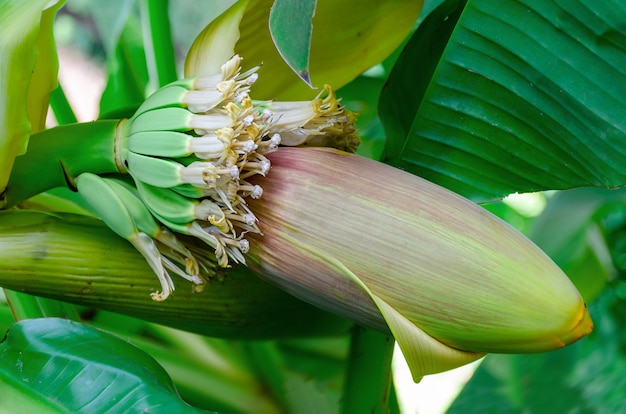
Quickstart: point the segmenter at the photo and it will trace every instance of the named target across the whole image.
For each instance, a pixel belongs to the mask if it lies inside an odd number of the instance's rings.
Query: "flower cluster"
[[[140,197],[159,222],[173,231],[199,238],[214,248],[218,263],[225,268],[230,262],[244,263],[249,244],[244,235],[250,233],[260,233],[255,216],[245,200],[261,198],[263,192],[262,186],[248,182],[255,175],[266,176],[271,166],[266,154],[276,150],[279,144],[294,145],[326,145],[354,151],[358,143],[354,122],[355,116],[340,105],[333,92],[327,86],[314,101],[296,102],[254,102],[250,95],[250,89],[256,80],[258,67],[242,73],[240,57],[236,55],[223,65],[219,74],[179,80],[162,88],[150,96],[127,123],[119,147],[119,162],[122,172],[128,172],[133,178]]]

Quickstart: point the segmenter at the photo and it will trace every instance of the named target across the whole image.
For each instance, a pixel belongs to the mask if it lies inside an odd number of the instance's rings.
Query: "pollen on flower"
[[[257,199],[262,197],[263,191],[262,187],[259,185],[245,185],[247,186],[242,186],[241,189],[248,195],[254,199]]]
[[[241,252],[245,254],[246,253],[249,251],[250,244],[249,244],[248,240],[244,239],[241,239],[239,243],[239,248],[241,251]]]
[[[253,116],[252,114],[247,116],[243,119],[243,123],[245,127],[251,126],[254,121],[254,114]]]
[[[235,165],[234,165],[230,167],[230,178],[234,180],[237,180],[239,177],[240,173],[239,168]]]
[[[258,148],[258,145],[252,140],[249,140],[242,142],[239,147],[244,151],[244,153],[248,154],[254,151]]]
[[[242,217],[244,221],[247,225],[251,226],[255,224],[257,220],[255,216],[252,214],[244,214]]]

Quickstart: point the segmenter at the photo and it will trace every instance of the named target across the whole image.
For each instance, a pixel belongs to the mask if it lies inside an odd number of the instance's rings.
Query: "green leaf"
[[[288,65],[303,81],[312,87],[309,75],[309,59],[312,31],[312,20],[315,12],[316,0],[275,0],[270,12],[269,21],[269,27],[271,36],[278,51]]]
[[[262,413],[266,414],[289,411],[281,406],[273,394],[246,362],[249,356],[244,345],[257,342],[246,342],[229,341],[205,337],[157,325],[142,322],[131,332],[126,324],[137,325],[137,320],[97,310],[96,317],[104,329],[122,337],[150,354],[170,375],[180,396],[187,402],[196,407],[227,413]],[[103,325],[102,321],[108,317],[109,321]]]
[[[357,154],[373,159],[378,160],[381,155],[385,139],[385,132],[378,116],[377,108],[377,104],[380,93],[385,81],[384,77],[377,77],[361,75],[337,91],[337,96],[341,98],[341,104],[353,111],[358,113],[356,124],[361,139],[361,143],[357,150]]]
[[[30,2],[18,2],[10,0],[1,0],[0,5],[0,193],[5,189],[15,157],[25,153],[30,133],[43,127],[47,110],[49,94],[56,85],[56,71],[58,66],[52,30],[52,22],[57,10],[63,5],[62,1],[41,0]]]
[[[610,248],[605,239],[606,232],[603,225],[606,218],[613,215],[617,212],[626,213],[626,193],[623,189],[611,191],[597,188],[583,188],[559,192],[550,199],[545,211],[537,218],[529,237],[560,266],[576,286],[588,304],[599,295],[614,276],[615,270],[611,262]]]
[[[4,412],[51,412],[74,413],[115,412],[174,412],[181,413],[204,412],[188,405],[179,398],[167,373],[146,353],[124,341],[107,333],[75,322],[53,318],[27,320],[17,323],[11,327],[0,345],[0,406]]]
[[[53,112],[55,118],[60,125],[69,124],[78,122],[78,121],[67,98],[60,84],[59,86],[52,91],[50,95],[50,106]]]
[[[387,82],[387,86],[383,88],[380,98],[379,105],[380,117],[387,135],[387,140],[383,155],[383,161],[392,163],[402,154],[403,148],[410,135],[410,130],[440,58],[466,2],[465,0],[446,0],[429,13],[414,33],[403,51],[397,60]]]
[[[105,2],[89,0],[88,9],[89,13],[95,24],[95,29],[97,29],[98,35],[102,42],[106,53],[111,54],[114,50],[118,42],[125,25],[126,25],[130,15],[133,13],[133,8],[137,0],[109,0]]]
[[[439,25],[425,26],[415,34],[390,79],[390,88],[381,102],[380,112],[386,112],[389,142],[386,153],[388,162],[449,188],[476,201],[491,200],[511,193],[585,186],[615,187],[626,182],[623,170],[626,154],[623,143],[626,130],[626,29],[626,7],[622,1],[586,2],[578,0],[469,0],[430,79],[421,77],[423,61],[429,59],[429,42],[420,41],[422,36],[436,38]],[[419,103],[406,105],[398,88],[409,88],[404,79],[411,76],[420,80],[420,84],[409,91]],[[396,117],[391,111],[401,111]]]
[[[310,80],[317,89],[329,83],[335,90],[351,81],[361,73],[377,64],[395,50],[411,30],[421,9],[422,2],[413,0],[393,0],[381,2],[376,0],[347,0],[343,1],[323,0],[316,3],[310,54]],[[216,73],[216,68],[225,62],[224,51],[234,47],[234,51],[243,57],[247,66],[251,67],[262,64],[259,80],[254,84],[253,95],[254,99],[270,99],[295,100],[310,99],[318,93],[305,84],[284,61],[273,42],[268,24],[272,0],[261,0],[250,2],[240,0],[226,12],[225,17],[214,20],[199,36],[189,52],[185,66],[185,76]]]
[[[106,86],[101,97],[99,114],[101,118],[107,118],[130,117],[141,103],[145,100],[149,78],[143,41],[141,24],[137,15],[132,9],[133,2],[128,0],[118,0],[119,8],[114,9],[107,6],[107,12],[99,14],[100,7],[96,7],[93,11],[99,30],[102,34],[107,55],[107,72],[108,76]],[[115,9],[118,13],[111,13]]]

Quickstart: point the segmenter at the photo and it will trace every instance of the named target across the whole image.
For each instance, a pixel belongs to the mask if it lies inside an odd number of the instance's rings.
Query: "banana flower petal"
[[[239,27],[245,11],[248,4],[248,0],[240,0],[210,23],[195,39],[186,57],[184,68],[185,76],[200,76],[211,75],[219,72],[223,62],[232,57],[235,53],[234,47],[240,36]]]

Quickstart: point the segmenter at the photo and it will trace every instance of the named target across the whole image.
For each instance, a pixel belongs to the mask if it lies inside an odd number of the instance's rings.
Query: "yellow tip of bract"
[[[541,352],[559,348],[587,335],[593,326],[582,298],[565,274],[537,247],[509,225],[468,200],[420,178],[384,164],[338,151],[319,148],[281,148],[270,156],[272,171],[263,179],[264,197],[249,204],[258,217],[262,236],[254,236],[248,262],[255,271],[304,300],[343,315],[363,325],[392,331],[411,367],[414,377],[450,369],[476,359],[488,352],[518,353]]]
[[[594,326],[589,313],[585,304],[583,302],[576,319],[574,319],[575,323],[571,329],[564,331],[558,339],[557,345],[564,346],[574,342],[588,335],[592,331]]]

